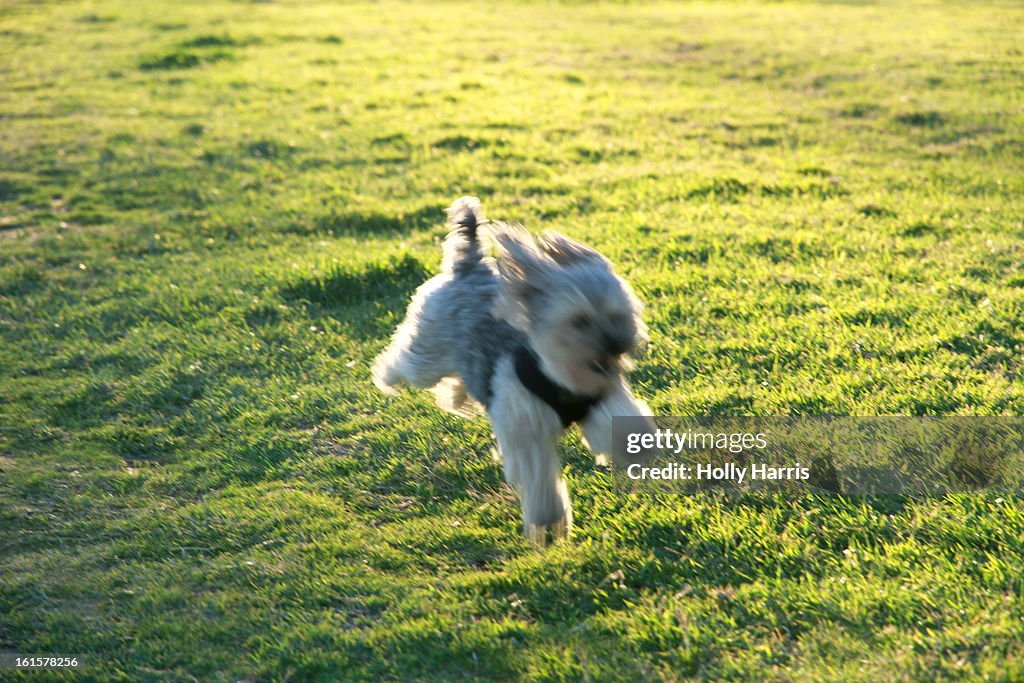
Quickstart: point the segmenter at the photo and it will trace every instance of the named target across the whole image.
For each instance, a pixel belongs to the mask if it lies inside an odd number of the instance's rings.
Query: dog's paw
[[[395,364],[392,360],[387,352],[378,356],[375,360],[371,368],[371,377],[374,384],[381,392],[391,395],[397,394],[397,386],[401,383],[402,379]]]
[[[483,408],[470,397],[463,382],[457,377],[445,377],[429,390],[435,395],[436,404],[444,410],[463,417],[471,418],[484,413]]]
[[[529,541],[534,547],[543,548],[551,544],[566,540],[569,538],[572,528],[571,518],[567,515],[552,524],[528,524],[525,529],[526,535]]]

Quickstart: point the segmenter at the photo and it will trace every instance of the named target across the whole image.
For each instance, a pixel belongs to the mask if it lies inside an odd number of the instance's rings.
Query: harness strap
[[[520,382],[532,393],[556,411],[565,427],[584,419],[592,407],[601,400],[602,396],[588,396],[575,393],[550,379],[541,368],[538,359],[532,350],[524,344],[519,346],[515,353],[515,371]]]

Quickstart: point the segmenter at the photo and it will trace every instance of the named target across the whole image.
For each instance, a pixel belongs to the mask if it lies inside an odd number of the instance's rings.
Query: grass
[[[463,193],[481,195],[489,214],[558,229],[606,252],[645,300],[653,343],[634,374],[636,388],[661,415],[1024,414],[1024,162],[1022,7],[1015,3],[502,3],[248,3],[205,3],[0,3],[0,650],[86,656],[90,680],[679,680],[1018,680],[1024,677],[1024,510],[1019,501],[970,496],[918,499],[622,497],[571,434],[563,451],[578,522],[573,542],[538,553],[521,538],[517,505],[491,458],[489,425],[440,414],[423,392],[390,399],[374,392],[367,371],[417,284],[438,267],[444,205]]]

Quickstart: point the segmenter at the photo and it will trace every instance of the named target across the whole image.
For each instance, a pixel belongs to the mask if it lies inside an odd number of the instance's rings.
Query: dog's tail
[[[442,266],[442,271],[458,275],[469,273],[479,264],[484,255],[482,246],[478,237],[478,228],[488,222],[482,211],[479,198],[466,196],[458,199],[447,209],[448,223],[451,229],[444,243],[444,256]]]

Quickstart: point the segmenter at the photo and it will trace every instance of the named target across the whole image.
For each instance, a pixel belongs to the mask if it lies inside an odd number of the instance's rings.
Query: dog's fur
[[[447,210],[451,230],[444,244],[442,272],[419,287],[390,344],[373,363],[373,378],[378,387],[389,392],[402,382],[434,391],[442,408],[468,416],[484,406],[494,429],[506,479],[520,494],[525,533],[535,544],[546,544],[548,530],[558,540],[571,532],[572,514],[556,444],[565,427],[557,411],[525,386],[516,371],[516,354],[524,346],[531,349],[542,374],[561,388],[596,401],[581,421],[585,442],[601,464],[612,454],[612,416],[650,416],[648,407],[632,395],[623,375],[628,366],[627,356],[646,341],[646,329],[640,317],[641,305],[626,282],[614,273],[609,262],[595,250],[553,232],[534,238],[520,225],[487,221],[476,197],[462,197]],[[498,258],[487,257],[481,240],[485,228]]]

